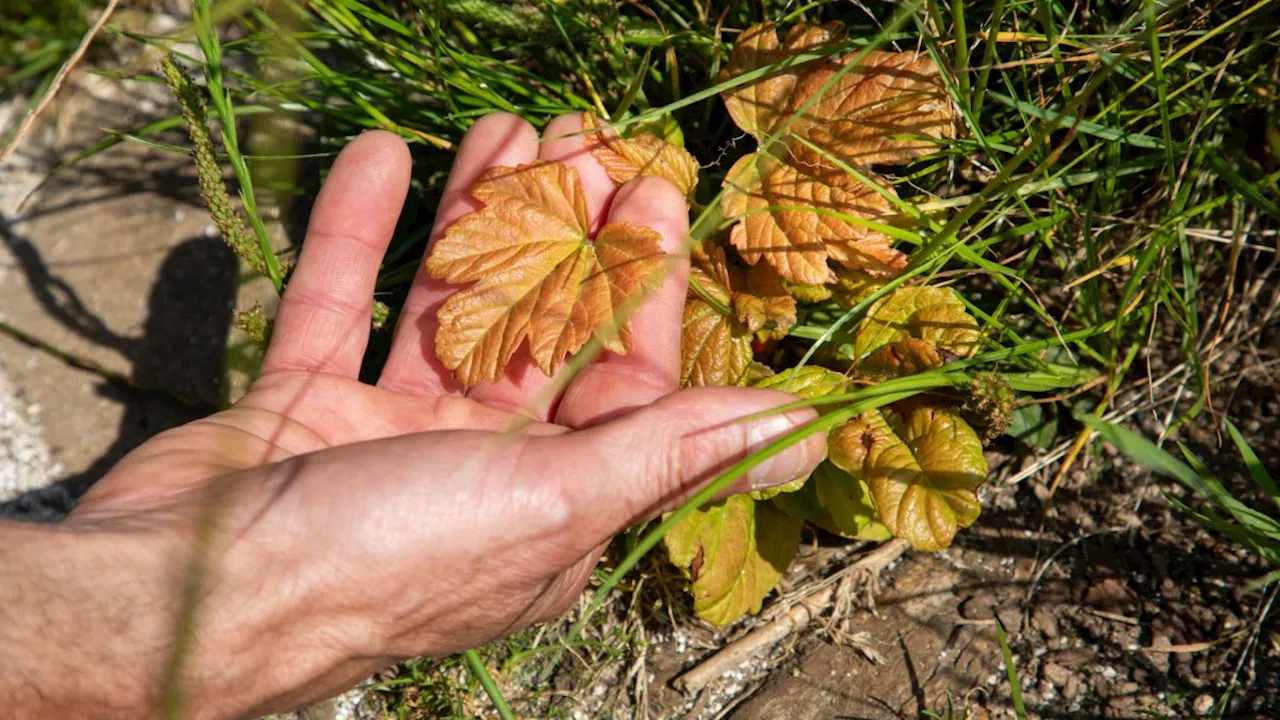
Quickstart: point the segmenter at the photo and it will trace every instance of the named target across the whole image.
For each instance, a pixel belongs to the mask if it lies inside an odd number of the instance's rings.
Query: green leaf
[[[670,530],[663,539],[671,561],[691,579],[695,613],[704,620],[719,626],[728,625],[746,614],[759,612],[763,599],[774,587],[794,556],[799,542],[802,521],[791,517],[767,503],[758,503],[746,495],[736,495],[695,511]]]
[[[865,483],[827,461],[819,465],[807,483],[797,491],[783,494],[772,499],[780,510],[797,519],[807,521],[830,533],[853,539],[881,542],[893,536],[880,520],[871,501],[869,490]]]
[[[830,460],[867,484],[874,505],[888,531],[906,540],[917,550],[936,550],[949,546],[958,530],[972,524],[981,513],[976,490],[986,478],[988,469],[979,437],[950,407],[918,405],[902,411],[887,409],[867,412],[832,432],[828,440]]]
[[[867,540],[881,541],[889,539],[892,535],[877,514],[866,483],[828,461],[821,464],[814,472],[810,482],[814,487],[818,502],[825,511],[833,527],[832,532],[846,537]]]
[[[809,365],[797,368],[782,369],[776,374],[758,381],[753,386],[760,388],[771,389],[790,393],[804,400],[808,400],[846,392],[849,379],[842,374],[823,367]]]
[[[829,520],[828,514],[819,501],[813,484],[806,482],[796,491],[783,493],[771,498],[774,505],[783,512],[798,520],[813,522],[827,530],[821,519],[825,517]]]
[[[1055,406],[1038,403],[1018,406],[1013,413],[1011,423],[1007,433],[1022,443],[1039,448],[1049,448],[1056,438],[1058,425]]]
[[[873,304],[857,331],[856,356],[861,359],[883,346],[909,338],[924,340],[941,350],[945,350],[963,358],[971,356],[979,347],[979,329],[975,320],[968,314],[962,301],[951,288],[923,287],[902,287]]]

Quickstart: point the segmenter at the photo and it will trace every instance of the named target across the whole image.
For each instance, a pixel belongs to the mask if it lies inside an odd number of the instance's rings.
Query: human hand
[[[557,392],[522,350],[501,381],[465,392],[439,364],[433,349],[436,310],[453,289],[419,272],[398,323],[389,359],[376,386],[357,381],[368,335],[374,281],[408,189],[410,154],[391,133],[366,133],[343,150],[317,200],[299,263],[282,300],[261,377],[233,408],[158,436],[135,450],[93,487],[53,540],[31,528],[9,529],[0,565],[19,568],[16,597],[38,602],[45,584],[84,614],[115,618],[97,663],[111,672],[101,684],[82,674],[70,683],[21,652],[22,630],[0,631],[0,663],[35,688],[32,715],[131,715],[155,713],[176,656],[185,717],[232,717],[286,709],[331,695],[399,658],[460,651],[564,612],[577,598],[605,543],[620,530],[673,506],[745,454],[815,417],[809,409],[735,422],[793,399],[771,391],[715,387],[678,392],[681,320],[687,281],[687,215],[682,194],[662,180],[643,177],[618,189],[582,145],[576,114],[552,121],[542,137],[515,116],[495,115],[480,119],[462,142],[431,238],[478,205],[467,192],[484,168],[555,158],[579,170],[596,228],[605,218],[652,226],[676,261],[661,286],[631,318],[635,346],[627,357],[604,353]],[[821,459],[825,445],[815,436],[755,468],[748,481],[754,488],[777,484],[806,473]],[[33,605],[34,622],[50,652],[94,645],[95,631]],[[66,553],[58,569],[32,565],[23,585],[24,552]],[[195,613],[187,652],[175,653],[175,628],[188,609]],[[79,600],[64,587],[70,581],[100,597]],[[40,683],[56,683],[56,694],[39,693]],[[184,589],[196,600],[184,607]]]

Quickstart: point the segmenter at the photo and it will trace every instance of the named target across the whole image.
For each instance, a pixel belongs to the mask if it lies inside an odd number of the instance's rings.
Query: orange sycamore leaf
[[[742,157],[727,174],[720,208],[726,216],[742,218],[732,229],[730,240],[748,262],[753,264],[763,258],[787,281],[805,284],[824,284],[836,280],[827,260],[880,277],[892,276],[906,266],[906,257],[892,247],[890,237],[857,222],[855,218],[886,222],[893,214],[889,200],[854,176],[837,169],[800,162],[792,156],[783,161],[763,152]]]
[[[583,130],[596,130],[585,136],[585,145],[615,183],[624,184],[640,176],[656,176],[668,180],[687,197],[691,196],[698,180],[699,165],[696,159],[684,148],[649,133],[641,133],[629,138],[623,138],[615,133],[605,130],[592,113],[586,113],[583,117]]]
[[[954,107],[947,93],[937,66],[928,55],[912,52],[873,52],[865,54],[798,117],[791,129],[850,165],[862,167],[874,164],[902,164],[937,150],[938,144],[933,139],[955,137]],[[790,112],[798,111],[848,64],[854,62],[857,52],[814,66],[799,79],[791,99]]]
[[[682,386],[739,384],[744,381],[753,357],[752,337],[782,338],[796,321],[796,303],[771,268],[763,264],[745,270],[729,264],[723,247],[717,245],[696,249],[690,284],[700,289],[707,297],[691,290],[685,310],[682,338]]]
[[[849,218],[887,222],[895,216],[890,200],[840,167],[859,166],[867,178],[893,192],[888,183],[865,169],[871,164],[901,164],[936,150],[937,139],[955,137],[954,106],[947,93],[940,70],[927,54],[862,51],[787,66],[784,61],[834,42],[837,25],[795,25],[781,43],[771,22],[748,28],[737,41],[722,81],[771,66],[784,66],[758,80],[721,93],[734,122],[761,141],[784,130],[779,143],[738,161],[726,177],[722,212],[742,219],[733,229],[730,241],[750,264],[765,258],[787,282],[817,286],[836,280],[827,261],[883,279],[897,274],[905,265],[905,256],[892,248],[889,237]]]
[[[722,93],[726,107],[734,121],[740,128],[760,139],[774,132],[787,116],[787,108],[805,64],[788,66],[753,82],[738,86]],[[834,25],[821,26],[801,25],[792,28],[785,41],[781,42],[772,23],[762,23],[749,28],[741,34],[735,43],[728,64],[717,80],[724,82],[746,73],[764,68],[805,52],[811,52],[832,41]]]
[[[431,277],[454,284],[474,283],[452,295],[439,309],[435,346],[442,363],[467,387],[497,380],[518,348],[528,339],[530,353],[539,368],[550,376],[594,335],[612,352],[625,353],[630,347],[625,314],[645,290],[657,286],[665,258],[660,248],[660,235],[650,228],[620,222],[607,224],[592,240],[589,236],[589,216],[582,186],[575,170],[557,162],[542,161],[516,167],[497,167],[486,170],[471,188],[471,193],[484,207],[455,221],[433,247],[426,266]]]

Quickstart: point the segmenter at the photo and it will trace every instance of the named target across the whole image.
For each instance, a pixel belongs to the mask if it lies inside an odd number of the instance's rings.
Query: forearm
[[[224,540],[199,549],[193,522],[130,525],[112,521],[43,526],[0,523],[0,706],[17,718],[85,718],[158,717],[166,703],[180,702],[179,716],[205,718],[239,717],[291,703],[282,693],[313,680],[324,684],[340,661],[331,648],[316,647],[311,640],[324,629],[312,615],[285,607],[298,597],[281,598],[281,577],[256,553],[248,553],[234,542]],[[193,563],[200,551],[207,561]]]
[[[157,543],[143,544],[133,533],[71,525],[44,526],[5,524],[0,525],[0,671],[0,707],[12,709],[17,718],[125,716],[158,706],[178,603],[172,589],[171,563]]]

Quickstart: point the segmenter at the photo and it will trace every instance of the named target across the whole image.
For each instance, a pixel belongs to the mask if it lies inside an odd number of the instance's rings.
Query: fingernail
[[[762,461],[747,472],[747,483],[752,490],[760,490],[789,482],[811,472],[815,459],[810,457],[810,442],[806,439]],[[750,451],[754,453],[780,438],[796,430],[804,422],[788,414],[778,414],[752,421],[749,427]]]

